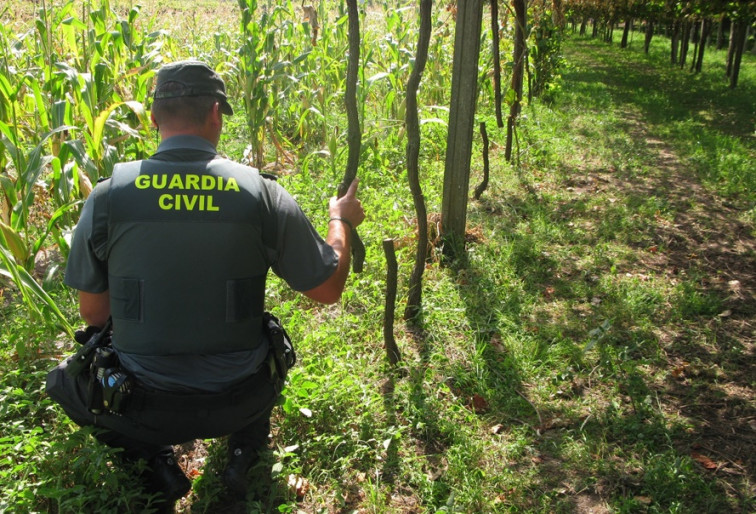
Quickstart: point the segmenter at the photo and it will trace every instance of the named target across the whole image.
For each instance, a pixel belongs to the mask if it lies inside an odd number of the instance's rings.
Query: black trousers
[[[166,393],[145,390],[135,386],[134,401],[130,400],[123,412],[94,414],[89,411],[89,371],[85,372],[73,379],[65,370],[69,362],[68,358],[48,373],[46,389],[49,396],[59,404],[72,420],[80,426],[91,426],[100,428],[96,435],[99,440],[111,447],[124,448],[126,458],[143,458],[148,460],[169,445],[178,444],[197,439],[214,438],[230,435],[234,443],[256,448],[265,446],[270,430],[270,414],[278,398],[283,384],[277,377],[272,377],[268,366],[264,364],[259,372],[224,392],[216,394]]]

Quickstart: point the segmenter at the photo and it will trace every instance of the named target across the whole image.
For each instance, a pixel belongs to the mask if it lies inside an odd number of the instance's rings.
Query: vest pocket
[[[261,316],[264,309],[265,283],[266,275],[256,277],[231,280],[226,281],[226,323],[235,323]]]
[[[111,305],[111,312],[114,319],[143,322],[143,311],[144,281],[140,279],[133,279],[114,277],[110,277],[109,281]]]

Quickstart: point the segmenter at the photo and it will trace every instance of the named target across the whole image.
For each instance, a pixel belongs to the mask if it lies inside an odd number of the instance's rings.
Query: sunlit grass
[[[666,175],[681,168],[740,205],[753,205],[753,119],[754,63],[746,58],[739,91],[728,91],[720,71],[722,53],[710,53],[700,77],[667,66],[665,39],[657,38],[651,57],[642,56],[635,41],[627,51],[583,39],[569,40],[564,50],[569,63],[549,103],[536,102],[525,110],[519,130],[519,164],[503,163],[503,132],[488,125],[493,142],[491,186],[480,201],[469,205],[467,255],[455,263],[443,262],[436,248],[426,270],[420,326],[411,330],[397,319],[396,334],[404,359],[397,370],[388,369],[382,338],[385,265],[379,242],[388,236],[397,239],[402,303],[413,250],[413,211],[406,183],[400,95],[412,44],[409,12],[382,34],[383,6],[373,6],[369,29],[380,38],[367,65],[366,79],[386,71],[367,90],[361,194],[369,218],[359,231],[369,247],[365,273],[351,276],[343,300],[335,306],[317,306],[271,278],[267,303],[284,321],[298,348],[299,365],[292,370],[282,406],[275,411],[270,470],[258,470],[255,499],[248,499],[246,510],[408,512],[568,512],[582,499],[621,512],[752,511],[748,480],[707,473],[691,456],[690,448],[703,421],[681,407],[675,394],[714,395],[736,402],[724,385],[750,386],[739,374],[751,363],[748,343],[720,333],[728,318],[741,315],[712,276],[705,258],[677,226],[685,215],[716,228],[700,196],[670,195]],[[70,512],[119,509],[143,500],[133,477],[113,464],[115,456],[74,426],[41,391],[45,370],[73,347],[19,311],[17,293],[3,285],[0,419],[7,428],[0,443],[0,510]],[[325,230],[327,202],[340,178],[345,123],[335,78],[339,74],[337,27],[331,26],[329,45],[281,99],[277,136],[286,136],[293,163],[268,146],[266,161],[279,161],[280,182],[294,195],[320,230]],[[189,33],[185,42],[166,44],[165,59],[196,55],[224,68],[238,59],[237,2],[147,2],[137,24],[155,28],[169,19],[174,38]],[[438,41],[420,93],[426,94],[420,172],[430,213],[440,212],[445,132],[443,108],[448,92],[449,14],[436,21]],[[195,478],[195,492],[180,508],[212,513],[222,504],[216,472],[223,465],[223,444],[211,444],[204,475]],[[249,144],[244,115],[229,119],[220,150],[239,161]],[[54,297],[71,320],[76,319],[74,295],[53,282]],[[290,475],[310,486],[301,496],[288,486]],[[480,176],[480,149],[475,146],[472,185]],[[230,85],[237,113],[244,111],[236,85]],[[155,145],[155,133],[148,133],[144,151]],[[126,14],[133,4],[118,1],[118,11]]]

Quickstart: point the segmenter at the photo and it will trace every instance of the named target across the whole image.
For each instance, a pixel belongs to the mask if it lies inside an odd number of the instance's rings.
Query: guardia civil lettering
[[[137,176],[133,184],[139,189],[176,190],[176,193],[166,193],[159,196],[158,201],[159,208],[163,210],[186,211],[219,211],[212,194],[186,194],[178,191],[202,191],[206,192],[215,191],[231,191],[240,192],[239,185],[234,177],[225,178],[220,176],[176,173],[172,174],[145,174]]]
[[[212,195],[196,195],[178,194],[174,195],[168,194],[162,194],[158,200],[158,204],[162,210],[192,211],[196,210],[203,211],[219,211],[219,207],[214,204],[214,200]]]
[[[137,188],[142,189],[168,189],[214,191],[240,191],[239,185],[234,177],[227,177],[208,175],[186,174],[177,174],[145,174],[137,176],[134,183]]]

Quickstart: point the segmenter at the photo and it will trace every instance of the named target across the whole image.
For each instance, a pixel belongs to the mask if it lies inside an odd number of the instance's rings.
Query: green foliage
[[[4,72],[0,79],[0,181],[2,187],[2,218],[0,222],[0,272],[17,287],[29,312],[42,322],[60,325],[71,334],[68,322],[33,273],[40,253],[54,247],[64,258],[68,251],[68,235],[76,219],[76,208],[98,178],[109,175],[115,162],[126,157],[140,157],[145,155],[144,137],[149,124],[145,107],[152,70],[158,61],[159,32],[144,36],[134,25],[140,8],[132,8],[126,19],[120,19],[105,1],[95,10],[91,2],[77,3],[70,1],[58,8],[42,3],[33,20],[34,31],[15,35],[10,24],[0,27],[1,66]],[[81,16],[77,17],[76,7],[81,7]]]
[[[529,61],[532,68],[531,72],[532,78],[529,83],[529,94],[535,97],[539,97],[549,92],[557,80],[562,63],[561,49],[563,42],[563,31],[555,25],[553,13],[548,10],[538,14],[533,21],[529,51]]]
[[[8,252],[4,246],[0,246],[0,275],[8,278],[18,287],[25,306],[34,318],[50,326],[60,328],[72,337],[73,333],[69,320],[49,294],[26,269],[16,264],[14,257]],[[4,236],[0,242],[7,241]]]
[[[570,512],[579,504],[626,512],[753,511],[746,475],[725,458],[716,463],[729,472],[709,473],[690,451],[694,443],[730,441],[706,439],[718,427],[697,404],[723,405],[730,424],[752,417],[752,406],[727,390],[749,391],[747,337],[737,329],[753,313],[728,274],[725,247],[748,266],[754,257],[732,243],[754,231],[745,215],[738,233],[709,205],[719,192],[746,212],[753,207],[752,136],[753,61],[746,55],[741,91],[725,91],[717,65],[722,54],[710,53],[703,74],[694,77],[669,67],[662,37],[646,58],[632,43],[627,52],[580,39],[550,40],[551,16],[542,16],[530,36],[534,77],[550,105],[528,104],[519,127],[520,166],[505,165],[496,145],[503,136],[492,129],[491,188],[470,209],[467,254],[456,263],[441,263],[434,247],[426,269],[423,310],[418,328],[395,327],[404,360],[398,370],[388,369],[381,339],[385,263],[378,242],[389,236],[397,239],[401,290],[412,261],[414,223],[404,170],[404,86],[413,63],[415,14],[409,3],[388,0],[367,5],[361,16],[363,43],[359,90],[363,131],[360,196],[370,217],[360,230],[368,251],[364,274],[352,276],[340,304],[317,307],[272,277],[266,301],[285,322],[301,356],[274,417],[273,449],[253,471],[254,493],[246,500],[245,511],[498,512]],[[277,160],[280,180],[321,230],[327,223],[324,207],[334,193],[346,155],[343,81],[345,76],[346,24],[343,4],[319,2],[317,39],[312,20],[301,20],[299,4],[240,0],[207,6],[173,2],[135,7],[106,2],[70,2],[31,13],[26,33],[11,23],[0,24],[0,129],[3,143],[0,166],[3,200],[0,364],[0,510],[15,512],[137,512],[151,509],[132,468],[119,466],[118,454],[96,443],[88,430],[79,430],[43,392],[44,373],[73,348],[70,339],[61,340],[61,321],[75,319],[75,295],[62,288],[55,266],[65,260],[68,236],[89,183],[108,174],[114,161],[143,157],[155,145],[145,116],[152,79],[160,62],[192,56],[205,59],[224,75],[237,116],[227,119],[221,151],[262,165]],[[421,86],[421,180],[431,214],[440,210],[454,22],[451,10],[434,9],[432,46]],[[211,513],[226,507],[217,473],[225,463],[223,442],[208,440],[203,472],[179,510]],[[488,119],[492,93],[483,76],[478,115]],[[42,271],[40,260],[55,249],[61,255]],[[685,177],[692,188],[672,187]],[[205,9],[231,10],[206,17]]]

